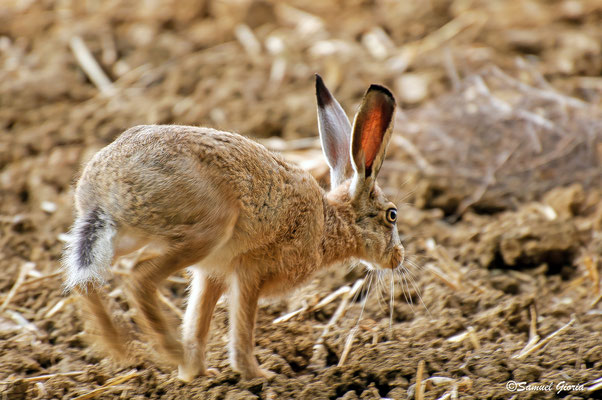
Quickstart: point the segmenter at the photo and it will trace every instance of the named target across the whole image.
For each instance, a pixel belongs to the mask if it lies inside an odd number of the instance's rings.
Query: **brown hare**
[[[322,268],[352,258],[362,259],[385,269],[397,269],[404,261],[404,250],[397,233],[395,205],[386,199],[376,181],[393,128],[396,101],[386,88],[374,84],[368,89],[352,126],[340,105],[316,74],[319,133],[331,175],[331,191],[325,192],[308,172],[287,162],[261,145],[238,134],[191,126],[137,126],[126,131],[112,143],[98,152],[86,166],[75,190],[76,219],[72,229],[72,239],[65,252],[64,263],[66,288],[81,293],[106,339],[120,349],[123,341],[102,303],[99,290],[114,259],[149,244],[160,249],[160,256],[137,263],[128,278],[131,293],[146,329],[156,340],[162,350],[179,368],[179,378],[186,381],[208,373],[205,362],[205,350],[210,322],[216,302],[228,290],[231,364],[244,378],[269,377],[274,374],[260,368],[254,354],[254,329],[259,297],[283,293],[306,280]],[[160,310],[156,291],[159,284],[171,274],[189,266],[192,278],[180,342],[170,328]]]

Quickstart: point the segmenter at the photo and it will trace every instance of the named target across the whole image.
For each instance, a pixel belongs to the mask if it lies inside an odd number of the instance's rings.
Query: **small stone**
[[[521,365],[513,371],[513,380],[520,382],[537,382],[541,376],[542,370],[539,366],[524,364]]]
[[[57,207],[56,203],[48,201],[42,201],[40,208],[45,212],[51,214],[57,211],[58,207]]]
[[[395,85],[396,92],[400,94],[400,99],[404,102],[413,104],[418,103],[426,99],[429,94],[429,80],[427,76],[423,74],[410,73],[406,73],[396,80]]]
[[[582,185],[577,183],[566,187],[558,187],[551,190],[544,195],[543,202],[551,207],[562,217],[570,217],[578,215],[585,200],[585,194]]]

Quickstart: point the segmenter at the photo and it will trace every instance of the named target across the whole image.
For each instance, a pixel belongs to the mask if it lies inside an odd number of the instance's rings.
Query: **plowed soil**
[[[423,398],[502,399],[602,398],[602,310],[600,276],[602,265],[602,4],[598,1],[463,1],[397,2],[393,1],[191,2],[171,0],[115,2],[9,1],[0,4],[0,380],[1,399],[70,399],[87,394],[103,398],[144,399],[337,399]],[[98,346],[76,296],[63,293],[59,259],[73,216],[73,185],[87,159],[126,129],[136,124],[171,123],[209,126],[243,133],[309,168],[325,186],[328,178],[317,141],[313,74],[319,72],[348,112],[353,112],[370,82],[389,86],[400,103],[394,137],[378,181],[399,208],[399,229],[409,257],[404,275],[367,275],[362,267],[339,266],[326,271],[286,298],[270,300],[259,308],[255,352],[262,365],[278,374],[274,379],[245,381],[230,369],[227,358],[227,298],[219,303],[212,324],[207,363],[220,373],[185,384],[177,380],[175,367],[165,364],[138,328],[123,285],[131,258],[120,261],[106,289],[114,316],[130,333],[137,356],[117,362]],[[164,308],[176,325],[185,302],[187,276],[181,273],[160,289],[170,306]],[[333,326],[328,325],[346,294],[317,309],[312,309],[322,298],[363,278],[365,284]],[[104,89],[92,80],[76,58],[79,37],[110,81]],[[274,319],[304,307],[308,309],[279,324]]]

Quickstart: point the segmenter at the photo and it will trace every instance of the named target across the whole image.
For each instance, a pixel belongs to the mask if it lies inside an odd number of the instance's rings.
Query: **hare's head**
[[[316,74],[316,91],[318,107],[318,124],[323,150],[330,168],[331,192],[327,195],[351,210],[354,218],[354,226],[359,237],[358,256],[371,264],[375,264],[381,268],[394,269],[400,266],[404,259],[404,249],[399,238],[396,224],[397,210],[396,205],[387,200],[382,191],[376,183],[376,178],[385,157],[386,149],[392,133],[395,110],[395,101],[390,91],[381,86],[373,85],[367,90],[352,126],[341,106],[330,93],[320,77]]]

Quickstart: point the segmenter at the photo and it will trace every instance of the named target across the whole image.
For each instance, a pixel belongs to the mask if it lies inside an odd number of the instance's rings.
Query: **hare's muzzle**
[[[390,268],[393,270],[397,269],[397,268],[401,267],[405,259],[405,251],[404,246],[400,244],[395,246],[392,250],[392,254],[390,264]]]

